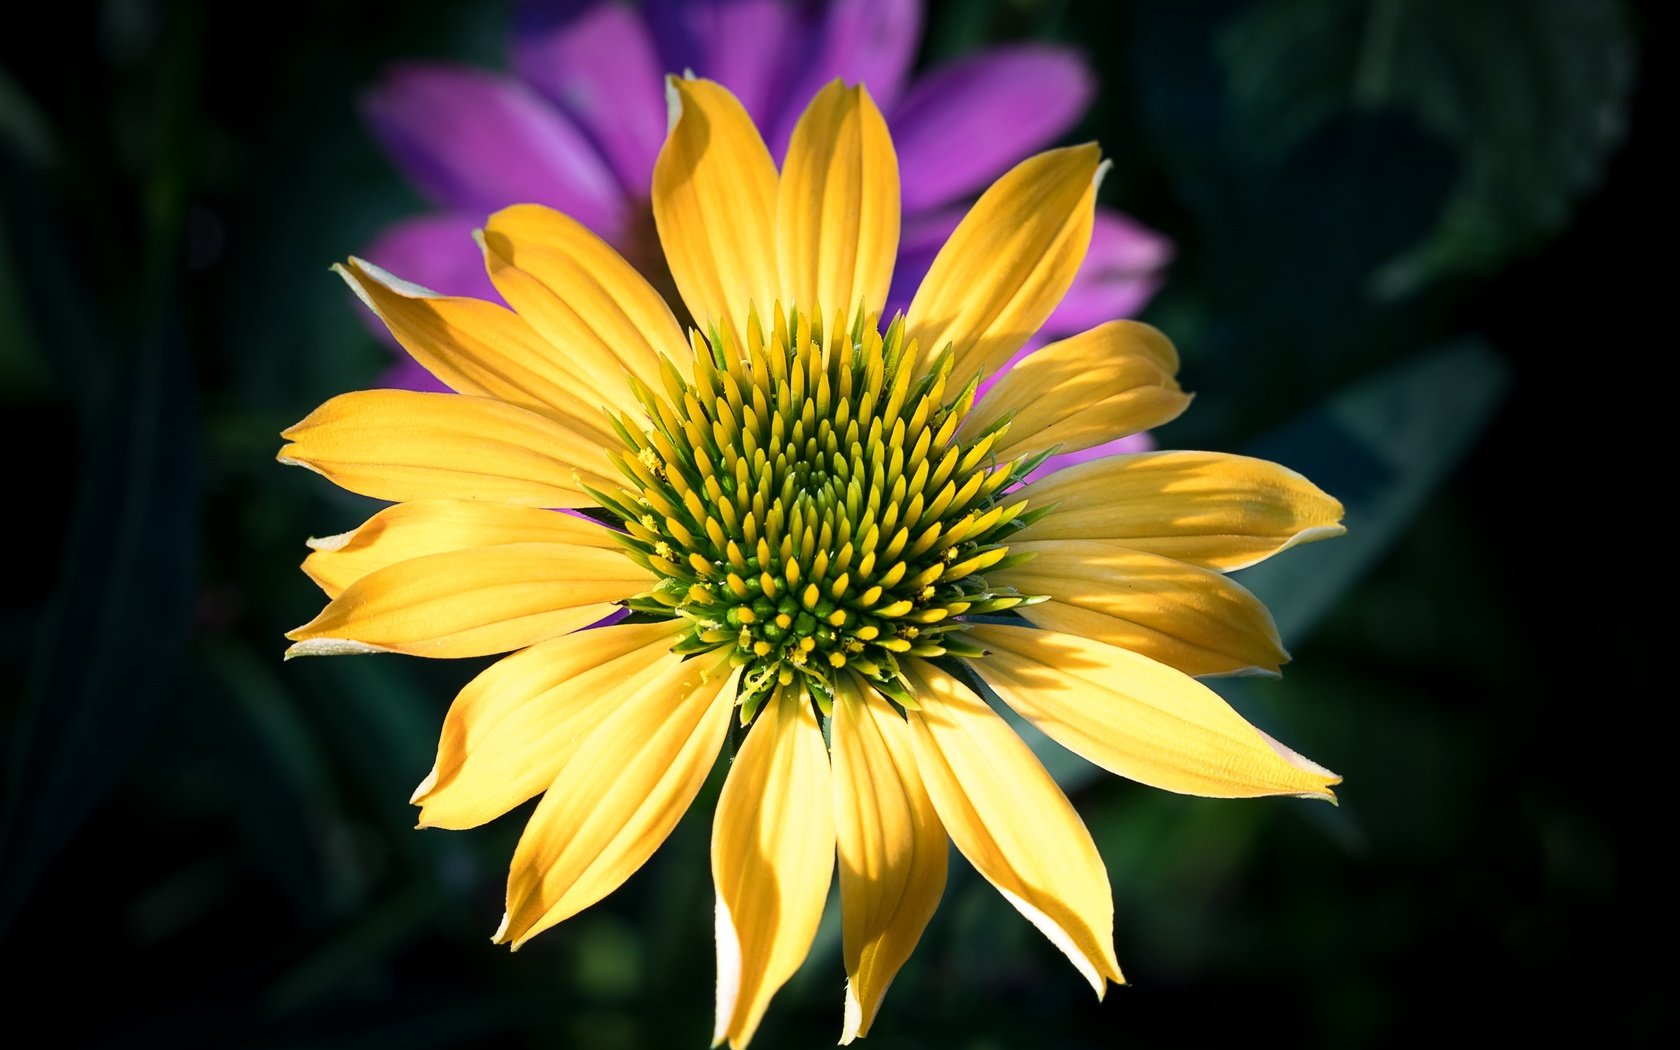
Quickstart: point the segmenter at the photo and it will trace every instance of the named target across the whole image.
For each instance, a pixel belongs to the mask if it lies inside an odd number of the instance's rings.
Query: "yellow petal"
[[[1277,464],[1249,457],[1207,452],[1160,452],[1115,456],[1072,466],[1031,484],[1020,492],[1035,506],[1056,506],[1053,511],[1017,534],[1021,540],[1103,539],[1224,572],[1247,567],[1297,544],[1342,535],[1342,505],[1300,475]]]
[[[540,507],[592,506],[595,501],[582,487],[612,488],[617,474],[598,444],[535,412],[488,398],[397,390],[372,390],[336,396],[282,434],[289,442],[276,457],[282,462],[308,467],[350,491],[384,500],[450,499],[477,500]]]
[[[1177,353],[1164,335],[1148,325],[1123,320],[1105,323],[1082,334],[1037,349],[1004,371],[963,425],[970,433],[978,433],[1013,409],[1008,430],[995,447],[995,456],[1003,461],[1060,444],[1062,452],[1078,451],[1161,425],[1178,416],[1191,401],[1176,383]]]
[[[422,500],[388,506],[352,532],[308,540],[312,552],[302,563],[303,571],[333,599],[359,579],[379,569],[417,557],[465,549],[526,542],[569,543],[611,550],[619,549],[611,531],[596,522],[573,515],[534,508],[451,500]]]
[[[772,996],[800,966],[816,933],[834,869],[835,835],[829,758],[808,697],[801,690],[787,689],[765,704],[733,763],[718,802],[714,821],[711,858],[717,896],[716,927],[718,959],[717,1018],[713,1045],[727,1038],[736,1050],[748,1045]]]
[[[617,707],[572,750],[533,813],[513,858],[508,887],[506,920],[497,938],[515,947],[607,896],[643,865],[670,833],[704,783],[727,736],[739,670],[731,672],[726,657],[715,652],[685,662],[671,656],[660,672],[637,691],[619,690]]]
[[[1082,636],[1136,652],[1190,675],[1219,675],[1258,671],[1275,674],[1288,658],[1266,606],[1243,587],[1216,572],[1105,540],[1012,541],[1009,552],[1035,555],[1031,561],[995,574],[995,580],[1029,594],[1050,595],[1053,600],[1018,610],[1030,622],[1050,630]]]
[[[777,174],[774,163],[748,113],[727,89],[711,81],[672,76],[666,79],[671,128],[654,168],[652,205],[659,237],[674,280],[691,314],[704,330],[711,322],[732,335],[738,346],[744,346],[749,307],[756,307],[759,317],[768,317],[777,300],[776,231]]]
[[[287,657],[375,650],[441,658],[476,656],[510,651],[575,630],[612,613],[612,604],[648,588],[652,577],[622,553],[565,543],[519,543],[423,556],[388,566],[356,581],[309,623],[286,634],[294,643]]]
[[[494,663],[460,690],[443,723],[435,765],[410,800],[421,807],[420,826],[464,829],[489,821],[546,789],[585,737],[656,672],[678,662],[670,651],[684,629],[683,620],[641,624],[627,624],[580,631],[531,646]]]
[[[1062,951],[1102,997],[1108,981],[1124,983],[1112,947],[1113,903],[1106,871],[1090,835],[1063,793],[1013,729],[965,686],[934,665],[916,659],[906,663],[921,709],[908,712],[915,760],[938,815],[956,846],[981,874]]]
[[[591,391],[616,408],[640,415],[641,409],[624,378],[627,372],[654,390],[662,389],[659,362],[662,355],[688,374],[693,355],[671,310],[659,294],[618,252],[581,224],[567,216],[541,205],[519,204],[492,214],[481,236],[487,267],[498,292],[548,342],[562,351],[572,370]]]
[[[977,370],[994,371],[1007,361],[1045,321],[1067,290],[1084,259],[1093,227],[1095,194],[1100,175],[1098,147],[1089,144],[1044,152],[1022,162],[995,182],[978,200],[937,255],[912,302],[907,315],[907,336],[917,341],[924,360],[940,352],[948,341],[954,346],[953,384],[962,384]]]
[[[803,310],[819,306],[830,315],[839,312],[850,322],[856,311],[879,312],[885,304],[899,239],[900,208],[897,160],[885,121],[864,87],[848,87],[835,79],[811,101],[793,132],[780,182],[777,221],[780,286]]]
[[[1210,797],[1248,797],[1288,795],[1334,799],[1329,788],[1341,778],[1276,743],[1249,724],[1215,693],[1195,680],[1136,653],[1072,635],[1005,625],[981,625],[972,629],[972,637],[989,651],[976,665],[983,678],[1008,704],[1063,746],[1113,773],[1170,791]]]
[[[374,312],[415,360],[453,390],[463,394],[490,397],[553,416],[567,428],[598,443],[612,441],[615,432],[599,406],[634,407],[620,375],[611,397],[593,392],[580,398],[580,372],[519,315],[497,304],[469,298],[441,296],[403,280],[370,263],[352,257],[347,264],[333,267]]]
[[[831,728],[844,955],[848,980],[842,1045],[867,1034],[891,981],[912,952],[936,908],[946,882],[948,842],[915,764],[909,729],[904,719],[872,690],[843,683],[836,691]]]

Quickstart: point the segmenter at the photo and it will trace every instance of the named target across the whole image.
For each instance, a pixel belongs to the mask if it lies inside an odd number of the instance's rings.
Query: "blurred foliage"
[[[1384,298],[1402,297],[1430,281],[1460,270],[1487,272],[1566,225],[1576,199],[1599,184],[1609,152],[1623,138],[1626,97],[1633,83],[1634,47],[1620,4],[1607,0],[1513,4],[1496,0],[1386,0],[1333,4],[1309,0],[1267,0],[1233,20],[1222,32],[1219,45],[1246,150],[1260,157],[1281,157],[1343,112],[1401,112],[1453,149],[1458,162],[1450,193],[1425,239],[1373,274],[1372,291]]]
[[[1655,622],[1619,597],[1632,575],[1583,547],[1623,505],[1624,455],[1591,475],[1565,452],[1625,439],[1661,384],[1608,380],[1607,331],[1655,329],[1662,268],[1615,265],[1660,205],[1649,163],[1667,27],[1611,0],[1216,0],[1192,5],[1100,0],[980,0],[935,5],[923,61],[1018,37],[1072,41],[1089,52],[1104,89],[1079,136],[1099,138],[1117,163],[1103,196],[1174,238],[1179,256],[1148,316],[1179,342],[1195,409],[1160,435],[1164,445],[1255,450],[1307,472],[1347,501],[1351,536],[1291,553],[1242,577],[1272,603],[1296,659],[1282,680],[1218,683],[1252,717],[1347,776],[1340,810],[1288,800],[1230,803],[1165,796],[1056,760],[1103,851],[1116,889],[1118,951],[1132,984],[1097,1005],[1067,963],[958,860],[940,913],[886,1003],[872,1046],[1182,1046],[1279,1034],[1306,1046],[1400,1045],[1453,1032],[1508,1040],[1589,1031],[1596,1042],[1651,1040],[1668,1025],[1661,971],[1626,962],[1627,927],[1654,941],[1672,924],[1657,895],[1672,817],[1654,777],[1669,761],[1635,712],[1603,711],[1657,693]],[[606,901],[512,955],[488,944],[524,810],[471,833],[414,832],[406,797],[425,771],[448,698],[482,665],[367,658],[279,663],[282,631],[312,615],[320,598],[296,569],[304,537],[351,528],[370,505],[272,461],[278,431],[332,393],[373,383],[386,357],[326,267],[418,204],[358,128],[352,99],[387,62],[419,55],[499,65],[504,9],[440,2],[294,5],[255,35],[231,5],[108,0],[34,10],[46,27],[0,38],[0,431],[14,453],[16,550],[0,615],[5,770],[0,808],[0,952],[21,1017],[38,1000],[82,1004],[54,1039],[76,1045],[698,1047],[709,1033],[713,973],[707,835],[721,770],[656,860]],[[757,1046],[824,1045],[838,1034],[842,980],[833,908],[810,961],[772,1008]]]

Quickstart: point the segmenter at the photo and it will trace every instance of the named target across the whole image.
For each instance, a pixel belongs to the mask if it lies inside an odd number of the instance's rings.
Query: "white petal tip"
[[[1342,777],[1325,767],[1309,759],[1290,748],[1263,731],[1256,729],[1256,731],[1273,750],[1295,768],[1327,778],[1331,784],[1340,783]]]
[[[666,78],[667,122],[667,137],[675,129],[680,121],[682,112],[682,105],[680,93],[676,85],[677,77],[673,75]],[[692,79],[692,71],[686,71],[686,79]]]
[[[441,294],[413,282],[400,278],[375,264],[356,257],[351,257],[351,263],[367,277],[391,291],[409,298],[445,298]],[[359,286],[359,278],[346,273],[346,278],[366,303],[368,298]]]
[[[354,535],[354,530],[348,532],[322,537],[308,537],[304,543],[312,550],[320,552],[333,552],[343,549]]]
[[[506,936],[510,921],[510,913],[504,911],[498,927],[492,936],[491,943],[496,944],[502,943]]]
[[[1206,674],[1200,674],[1193,676],[1199,679],[1224,679],[1237,678],[1281,680],[1281,669],[1250,665],[1232,670]]]
[[[429,793],[435,788],[438,778],[438,771],[435,765],[415,789],[409,800],[410,804],[419,805],[421,798]]]
[[[355,655],[382,653],[390,653],[390,649],[366,644],[346,639],[328,638],[315,638],[296,642],[285,651],[284,659],[289,660],[296,657],[305,656]]]
[[[715,934],[717,950],[717,975],[716,1020],[712,1045],[717,1047],[729,1034],[729,1027],[733,1017],[740,988],[741,955],[739,941],[728,907],[720,894],[716,897]]]
[[[1346,534],[1347,530],[1344,525],[1339,523],[1331,525],[1312,527],[1303,530],[1292,537],[1277,550],[1276,554],[1303,544],[1340,537]]]
[[[848,1045],[864,1034],[862,1009],[851,982],[848,978],[845,996],[843,1019],[843,1031],[838,1045]]]
[[[1099,999],[1103,997],[1106,986],[1106,979],[1098,968],[1099,960],[1087,956],[1070,934],[1039,908],[1014,893],[999,886],[1000,893],[1026,918],[1035,926],[1065,955],[1092,987]]]

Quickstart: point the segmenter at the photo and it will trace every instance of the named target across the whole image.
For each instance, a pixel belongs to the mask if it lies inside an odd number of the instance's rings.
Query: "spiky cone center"
[[[856,675],[908,708],[917,700],[898,663],[903,656],[983,655],[963,634],[968,617],[999,613],[1043,598],[988,583],[985,574],[1012,563],[1005,539],[1039,513],[1008,494],[1044,456],[1000,462],[990,452],[1009,425],[1007,417],[978,433],[958,434],[973,401],[979,377],[952,391],[948,350],[919,367],[915,343],[905,344],[901,317],[882,335],[874,318],[859,314],[848,327],[837,314],[825,334],[821,316],[776,308],[768,333],[754,315],[744,348],[720,332],[692,332],[693,382],[665,362],[662,393],[631,380],[645,418],[622,415],[614,421],[625,448],[612,457],[628,483],[615,491],[594,493],[623,524],[619,539],[629,556],[658,576],[657,585],[627,603],[639,614],[690,622],[674,651],[685,655],[725,648],[743,672],[740,699],[743,725],[777,688],[805,688],[826,712],[841,676]]]

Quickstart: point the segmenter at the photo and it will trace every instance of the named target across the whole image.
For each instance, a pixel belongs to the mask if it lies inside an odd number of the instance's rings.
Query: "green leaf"
[[[265,990],[263,1007],[277,1015],[291,1012],[341,992],[343,983],[354,975],[382,968],[402,945],[419,936],[432,919],[440,901],[434,889],[422,882],[385,894],[377,904],[340,929]]]
[[[391,657],[326,657],[288,663],[287,674],[319,709],[319,718],[333,736],[341,761],[387,812],[412,822],[414,814],[407,801],[414,787],[432,766],[444,712],[457,687],[430,688],[415,680],[431,668],[413,667]],[[466,668],[447,668],[455,672],[458,677]]]
[[[1627,100],[1634,80],[1635,47],[1623,9],[1616,0],[1574,0],[1520,5],[1497,0],[1380,0],[1327,4],[1312,0],[1266,0],[1226,27],[1220,49],[1242,137],[1257,156],[1278,158],[1341,112],[1397,111],[1407,114],[1459,154],[1457,179],[1432,231],[1373,275],[1370,290],[1381,299],[1396,300],[1450,273],[1486,273],[1565,226],[1577,201],[1600,182],[1609,155],[1625,134]]]
[[[227,742],[235,775],[228,787],[245,848],[264,875],[285,890],[299,912],[308,915],[348,913],[363,904],[367,881],[354,861],[332,846],[350,835],[350,817],[333,776],[334,763],[318,730],[306,719],[304,706],[280,677],[278,660],[260,658],[249,645],[229,637],[200,645],[198,657],[208,677],[216,707],[231,716],[238,729]]]
[[[0,403],[13,411],[17,406],[42,402],[52,391],[52,374],[43,350],[30,322],[29,312],[25,308],[25,288],[18,271],[18,260],[12,250],[4,215],[0,213]]]
[[[1501,404],[1510,380],[1509,366],[1483,343],[1467,339],[1406,360],[1339,394],[1314,411],[1243,450],[1248,454],[1274,460],[1302,473],[1345,503],[1347,535],[1293,550],[1241,572],[1236,578],[1269,605],[1287,645],[1302,641],[1336,600],[1364,575],[1405,530],[1425,502],[1471,450]]]
[[[183,15],[161,39],[150,115],[156,122],[140,197],[143,233],[135,258],[121,259],[122,286],[137,292],[132,312],[110,307],[96,292],[116,283],[86,261],[89,252],[55,227],[75,209],[97,209],[103,202],[94,194],[71,195],[81,180],[35,165],[52,162],[51,152],[29,156],[27,131],[19,164],[11,147],[0,148],[0,234],[29,246],[28,265],[15,269],[38,336],[81,425],[74,508],[54,592],[34,637],[30,665],[5,759],[4,794],[0,798],[0,936],[4,933],[52,862],[116,784],[146,736],[161,694],[175,679],[192,622],[199,564],[197,386],[190,359],[178,261],[189,195],[183,167],[200,97],[194,86],[193,18]],[[20,97],[7,87],[0,104],[11,141],[30,123]],[[53,550],[52,536],[30,536],[21,551]],[[52,447],[25,450],[55,464]]]
[[[54,856],[70,840],[124,770],[144,736],[161,691],[174,675],[190,622],[197,573],[197,488],[192,380],[179,334],[171,332],[146,340],[123,358],[79,470],[81,482],[58,589],[39,641],[18,724],[6,760],[5,797],[0,816],[0,930],[9,924]]]
[[[5,70],[0,69],[0,149],[12,152],[33,166],[46,167],[57,159],[59,151],[49,124],[39,109]]]

